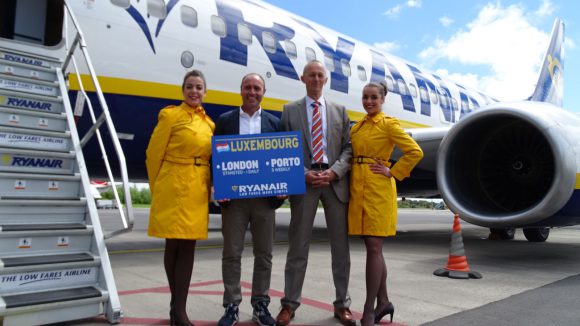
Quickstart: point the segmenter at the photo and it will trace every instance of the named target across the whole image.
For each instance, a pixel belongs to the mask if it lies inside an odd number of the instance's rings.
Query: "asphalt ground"
[[[484,275],[482,279],[461,280],[434,276],[432,271],[446,266],[449,253],[453,216],[448,210],[400,210],[397,236],[386,239],[383,250],[388,269],[388,288],[390,300],[395,304],[394,325],[580,325],[580,227],[553,229],[546,243],[529,243],[519,229],[514,240],[504,241],[487,240],[489,230],[462,222],[462,236],[469,268]],[[146,236],[148,209],[136,209],[134,230],[130,233],[106,240],[124,313],[122,325],[168,325],[169,291],[163,267],[163,240]],[[222,314],[221,249],[220,215],[211,215],[209,240],[198,242],[188,305],[188,314],[195,325],[215,325]],[[330,267],[330,255],[323,214],[319,212],[315,223],[303,296],[303,303],[291,325],[340,325],[332,318],[334,291]],[[273,315],[277,314],[283,289],[284,267],[287,249],[288,209],[278,209],[277,214],[276,242],[274,249],[270,309]],[[351,310],[358,319],[361,315],[365,292],[364,266],[365,262],[365,249],[361,239],[354,237],[350,239],[352,268],[349,289],[352,300]],[[246,248],[242,262],[242,281],[244,300],[240,307],[240,325],[255,325],[251,320],[252,309],[249,303],[253,262],[251,248]],[[121,224],[115,219],[116,211],[100,210],[104,230],[112,230]],[[102,317],[70,322],[60,325],[102,325],[107,323]],[[248,233],[247,242],[251,247],[251,238]]]

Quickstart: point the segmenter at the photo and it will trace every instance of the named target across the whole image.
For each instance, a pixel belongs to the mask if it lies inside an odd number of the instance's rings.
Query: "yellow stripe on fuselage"
[[[577,173],[576,176],[576,180],[575,189],[580,189],[580,173]]]
[[[167,84],[100,76],[97,78],[104,93],[135,96],[149,97],[178,100],[182,100],[183,96],[179,85]],[[234,93],[212,90],[208,90],[204,102],[214,104],[232,106],[236,107],[241,105],[241,99],[239,93]],[[264,97],[261,104],[265,109],[277,111],[282,111],[284,105],[290,101]],[[89,75],[81,75],[81,80],[83,84],[85,91],[94,92],[95,88],[91,80]],[[430,126],[403,120],[399,120],[403,128],[424,128]],[[363,112],[359,112],[347,109],[349,117],[352,121],[360,121],[366,114]],[[70,90],[79,90],[80,88],[75,74],[70,74]]]

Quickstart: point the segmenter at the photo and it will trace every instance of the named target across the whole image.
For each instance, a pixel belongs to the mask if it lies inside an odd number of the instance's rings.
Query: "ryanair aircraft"
[[[530,97],[518,102],[504,102],[440,76],[376,48],[259,0],[77,0],[68,2],[83,32],[88,50],[118,132],[123,135],[123,145],[132,180],[145,180],[145,149],[161,108],[181,101],[181,78],[187,70],[200,69],[206,76],[209,85],[204,107],[213,119],[240,105],[239,87],[242,76],[254,71],[265,77],[267,92],[262,104],[263,108],[279,115],[284,103],[304,96],[304,87],[299,78],[305,64],[313,59],[325,63],[329,77],[324,96],[346,106],[353,122],[365,115],[360,101],[363,86],[370,81],[386,81],[389,92],[383,108],[387,114],[395,116],[424,149],[425,157],[408,180],[399,186],[399,195],[431,197],[441,195],[450,208],[468,222],[491,228],[494,233],[507,237],[513,236],[514,228],[522,228],[529,241],[546,241],[550,227],[580,224],[580,117],[562,109],[564,24],[556,20],[535,91]],[[62,33],[69,33],[61,15],[63,0],[46,0],[45,12],[37,13],[30,8],[26,13],[28,25],[40,20],[44,30],[38,38],[4,31],[2,42],[37,42],[39,53],[50,56],[63,49]],[[50,111],[52,103],[13,98],[15,105]],[[79,86],[72,73],[69,77],[71,102],[75,103]],[[99,156],[91,153],[90,144],[85,154],[88,162],[98,162]],[[80,129],[86,128],[89,118],[85,114],[79,122]],[[23,60],[6,54],[2,60]],[[4,1],[2,6],[9,6],[17,0]],[[79,77],[89,79],[86,68]],[[96,98],[94,91],[89,89],[89,97]]]

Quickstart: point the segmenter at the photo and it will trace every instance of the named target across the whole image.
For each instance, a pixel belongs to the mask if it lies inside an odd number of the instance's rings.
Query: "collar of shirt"
[[[384,118],[384,114],[382,111],[373,116],[372,117],[368,115],[365,117],[365,121],[367,121],[371,120],[375,124],[382,120]]]
[[[205,117],[205,111],[202,106],[192,107],[188,104],[185,102],[181,102],[183,103],[179,106],[182,108],[186,111],[190,113],[196,113],[203,117]]]
[[[261,107],[251,116],[242,110],[240,106],[239,117],[239,134],[257,134],[261,133],[261,115],[262,111]]]
[[[312,103],[314,103],[316,101],[320,103],[320,108],[325,108],[325,100],[323,96],[322,96],[317,100],[313,99],[308,96],[306,96],[306,106],[307,108],[312,109]]]

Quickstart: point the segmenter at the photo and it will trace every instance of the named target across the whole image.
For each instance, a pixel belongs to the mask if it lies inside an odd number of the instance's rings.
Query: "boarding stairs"
[[[121,160],[126,202],[119,205],[124,228],[104,235],[95,201],[92,196],[89,176],[83,156],[82,147],[92,135],[97,135],[101,150],[105,149],[98,129],[104,125],[109,126],[109,134],[116,139],[115,145],[119,145],[105,104],[101,103],[104,114],[97,118],[91,113],[95,125],[81,141],[77,131],[74,112],[69,99],[68,77],[80,75],[75,57],[84,57],[92,76],[96,80],[81,32],[77,27],[73,43],[67,40],[67,47],[59,58],[38,54],[37,47],[0,38],[0,325],[39,325],[103,315],[111,323],[120,323],[122,311],[104,238],[132,229],[133,222],[127,176],[122,151],[117,153]],[[81,86],[78,96],[89,100]],[[76,21],[67,7],[69,20]],[[99,99],[105,100],[101,92]],[[119,196],[113,186],[118,201]]]

